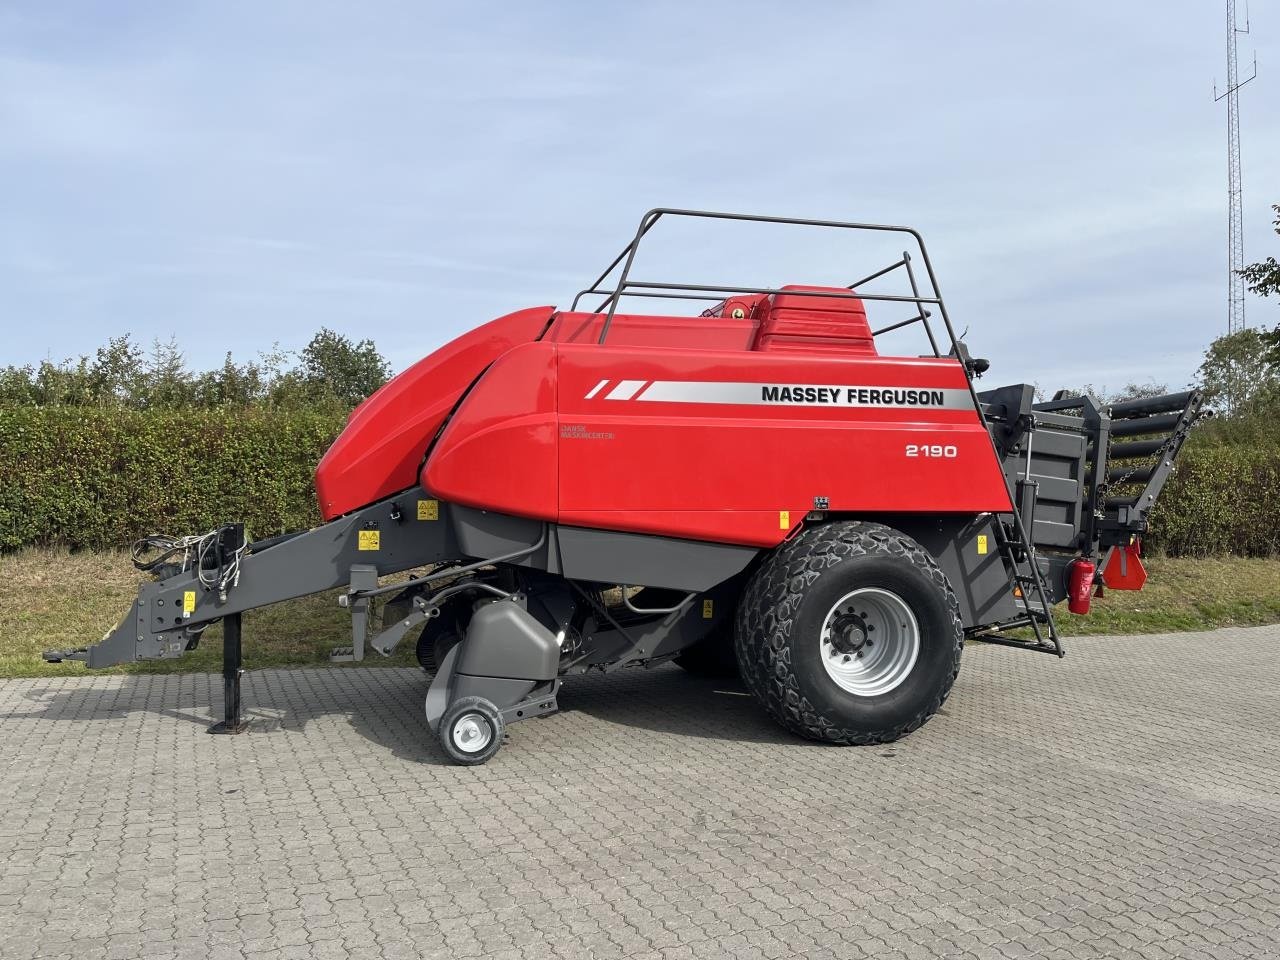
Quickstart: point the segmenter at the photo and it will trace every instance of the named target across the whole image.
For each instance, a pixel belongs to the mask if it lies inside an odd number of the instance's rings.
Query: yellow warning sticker
[[[380,549],[380,531],[375,529],[370,530],[360,530],[358,533],[358,550],[363,551],[376,551]]]
[[[714,607],[712,599],[704,599],[702,605],[702,619],[712,619],[714,615]]]
[[[977,553],[980,555],[984,555],[988,553],[988,535],[977,535]]]
[[[417,501],[417,519],[420,521],[435,521],[439,519],[439,504],[438,500],[432,499],[421,499]]]
[[[196,602],[196,593],[193,589],[183,592],[183,605],[182,609],[184,614],[189,614],[195,612]]]
[[[791,528],[790,513],[787,509],[779,512],[779,525],[780,529],[788,530]]]

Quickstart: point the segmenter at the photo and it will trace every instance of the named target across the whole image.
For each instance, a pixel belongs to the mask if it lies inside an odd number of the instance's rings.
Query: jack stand
[[[230,735],[244,733],[248,728],[249,722],[241,719],[241,678],[242,674],[241,613],[233,613],[223,618],[223,668],[222,672],[224,687],[224,719],[208,728],[207,733]]]

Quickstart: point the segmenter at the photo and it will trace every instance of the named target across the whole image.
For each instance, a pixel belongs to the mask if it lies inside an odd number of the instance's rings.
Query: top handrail
[[[954,348],[956,340],[922,236],[916,229],[907,226],[809,218],[799,218],[663,207],[648,210],[641,219],[634,236],[590,286],[576,295],[573,302],[574,310],[583,296],[596,293],[606,296],[592,313],[600,314],[607,305],[608,310],[597,343],[605,344],[620,301],[624,297],[649,297],[698,300],[724,299],[723,294],[752,293],[771,295],[782,293],[804,296],[847,297],[868,300],[915,303],[928,330],[926,304],[936,305]],[[641,241],[664,216],[763,223],[906,234],[914,240],[924,264],[932,297],[921,296],[910,263],[910,254],[905,252],[901,260],[846,287],[850,290],[902,267],[907,268],[914,296],[897,296],[881,294],[843,294],[832,291],[781,290],[773,288],[664,283],[631,280],[630,275]],[[622,269],[612,291],[601,286],[620,265]],[[940,355],[931,330],[927,334],[936,355]]]

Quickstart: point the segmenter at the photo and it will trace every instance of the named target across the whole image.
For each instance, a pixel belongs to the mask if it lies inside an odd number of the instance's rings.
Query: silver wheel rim
[[[469,713],[459,718],[453,725],[451,731],[452,742],[460,751],[470,754],[478,753],[487,747],[493,740],[493,729],[485,718],[479,714]]]
[[[903,683],[911,672],[918,658],[921,642],[918,622],[909,605],[897,594],[881,588],[867,587],[849,592],[833,606],[824,620],[819,640],[822,662],[829,677],[842,689],[857,696],[872,697],[890,692]]]

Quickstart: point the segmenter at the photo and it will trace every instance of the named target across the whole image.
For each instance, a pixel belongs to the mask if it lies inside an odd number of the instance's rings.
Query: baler
[[[645,214],[634,237],[567,311],[541,306],[512,313],[470,331],[404,371],[361,404],[315,470],[322,525],[253,542],[235,522],[198,536],[145,538],[134,555],[153,575],[124,619],[95,646],[45,653],[47,661],[82,660],[89,668],[183,655],[211,623],[223,621],[226,733],[240,730],[240,618],[243,611],[335,588],[352,618],[352,644],[334,651],[335,661],[390,654],[411,634],[431,679],[425,695],[426,722],[452,761],[473,765],[494,756],[510,723],[555,712],[560,684],[573,675],[674,662],[698,674],[734,671],[780,725],[803,737],[840,744],[886,743],[919,728],[947,699],[968,639],[1063,655],[1053,610],[1062,601],[1081,615],[1104,586],[1136,590],[1145,579],[1139,552],[1151,510],[1203,405],[1197,391],[1106,405],[1089,395],[1063,392],[1042,402],[1028,383],[978,391],[974,382],[989,368],[956,335],[921,236],[906,227],[659,208]],[[901,237],[909,248],[898,260],[846,286],[748,287],[633,278],[637,250],[655,225],[670,217],[803,226]],[[877,347],[886,333],[911,327],[922,332],[920,355],[886,355]],[[625,311],[624,304],[653,299],[708,305],[679,316]],[[873,330],[868,308],[906,311],[909,315]],[[897,278],[904,292],[877,292]]]

